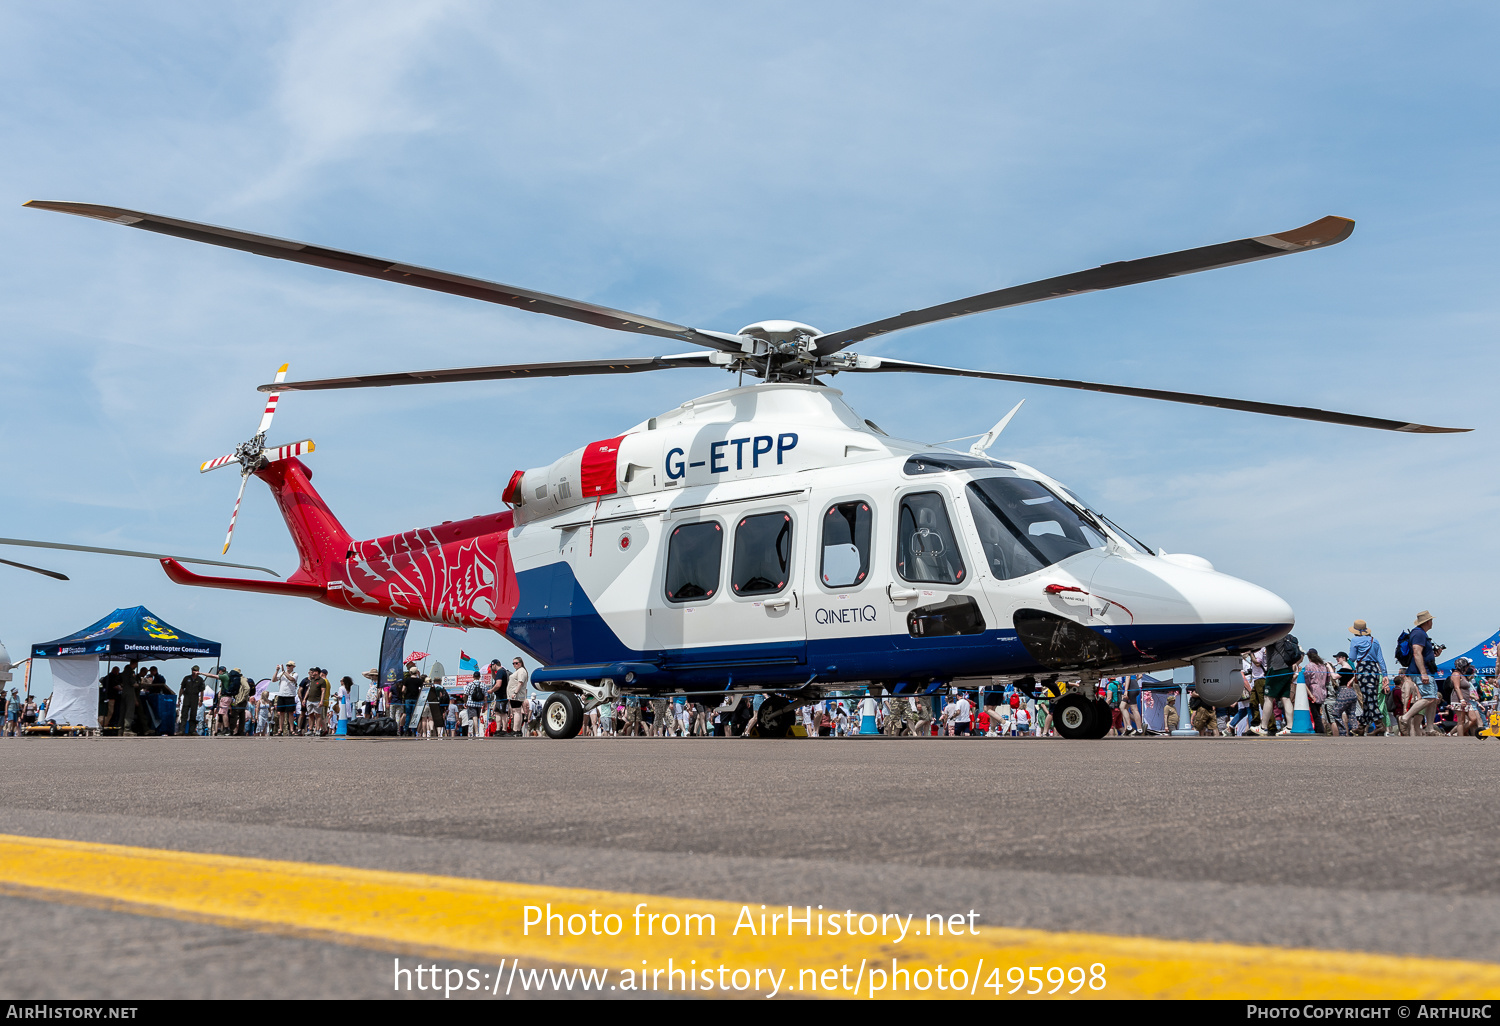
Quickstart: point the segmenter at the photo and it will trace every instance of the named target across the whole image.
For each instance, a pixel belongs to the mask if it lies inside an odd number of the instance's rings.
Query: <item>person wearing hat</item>
[[[509,673],[498,658],[493,658],[489,665],[491,684],[487,692],[489,711],[489,719],[501,721],[499,731],[504,733],[505,721],[508,717],[508,703],[507,696]]]
[[[1412,657],[1409,672],[1417,686],[1418,698],[1400,719],[1401,731],[1403,735],[1419,716],[1425,721],[1427,711],[1435,712],[1439,701],[1439,688],[1434,678],[1440,646],[1435,646],[1430,638],[1429,631],[1433,623],[1433,618],[1429,611],[1423,610],[1416,616],[1409,638]]]
[[[1347,655],[1355,670],[1354,683],[1358,690],[1361,704],[1360,729],[1367,737],[1381,733],[1385,730],[1383,720],[1377,728],[1381,684],[1387,673],[1386,664],[1378,641],[1369,630],[1365,620],[1356,618],[1350,629],[1351,636]]]
[[[199,665],[193,665],[189,674],[182,679],[179,689],[179,734],[188,735],[196,735],[197,709],[206,685],[206,680],[199,671]]]
[[[362,715],[368,718],[375,717],[379,694],[379,669],[373,668],[362,674],[369,682],[362,708]]]

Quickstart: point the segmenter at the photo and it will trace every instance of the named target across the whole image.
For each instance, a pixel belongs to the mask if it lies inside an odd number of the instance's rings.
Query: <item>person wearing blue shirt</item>
[[[1439,689],[1435,677],[1439,647],[1432,643],[1429,633],[1434,618],[1425,610],[1418,614],[1409,638],[1412,656],[1410,672],[1418,686],[1418,699],[1400,719],[1403,734],[1418,717],[1425,721],[1426,712],[1432,709],[1435,719],[1439,696]]]
[[[1387,672],[1379,642],[1370,632],[1365,620],[1356,619],[1351,627],[1348,655],[1355,669],[1355,683],[1358,688],[1362,705],[1360,717],[1360,728],[1367,737],[1376,733],[1375,723],[1379,715],[1380,686]]]

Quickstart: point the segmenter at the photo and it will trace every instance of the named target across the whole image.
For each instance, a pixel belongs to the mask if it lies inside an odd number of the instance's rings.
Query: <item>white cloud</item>
[[[424,92],[413,87],[411,79],[441,57],[433,35],[462,5],[454,0],[346,0],[332,3],[295,8],[289,37],[275,49],[276,82],[270,104],[278,125],[275,161],[237,194],[234,205],[245,206],[272,201],[305,187],[319,167],[357,156],[371,148],[389,144],[392,138],[428,132],[437,124],[436,113],[418,99]]]

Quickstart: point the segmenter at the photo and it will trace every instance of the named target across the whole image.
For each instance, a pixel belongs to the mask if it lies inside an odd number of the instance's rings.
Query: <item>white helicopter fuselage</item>
[[[834,388],[804,384],[762,384],[708,395],[516,478],[506,495],[516,508],[509,544],[519,599],[504,633],[546,666],[532,676],[540,685],[572,679],[602,681],[642,693],[798,686],[823,691],[872,682],[908,694],[960,680],[1135,672],[1258,647],[1290,630],[1293,610],[1265,589],[1214,571],[1205,559],[1153,553],[1088,509],[1058,482],[1020,463],[957,454],[890,437],[857,415]]]

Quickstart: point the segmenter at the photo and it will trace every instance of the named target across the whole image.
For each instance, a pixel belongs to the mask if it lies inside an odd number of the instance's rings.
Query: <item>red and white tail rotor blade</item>
[[[267,433],[271,425],[279,398],[279,392],[273,391],[268,395],[265,409],[256,434],[263,435]],[[279,384],[284,381],[290,364],[284,363],[279,369],[274,379],[274,384]]]
[[[234,505],[226,538],[221,554],[228,554],[238,513],[249,476],[249,473],[242,473],[241,485]]]
[[[315,445],[312,439],[308,439],[286,445],[266,449],[263,453],[263,457],[267,462],[271,462],[315,452]]]
[[[236,462],[237,458],[234,454],[230,454],[205,462],[200,465],[200,473],[205,473]]]

